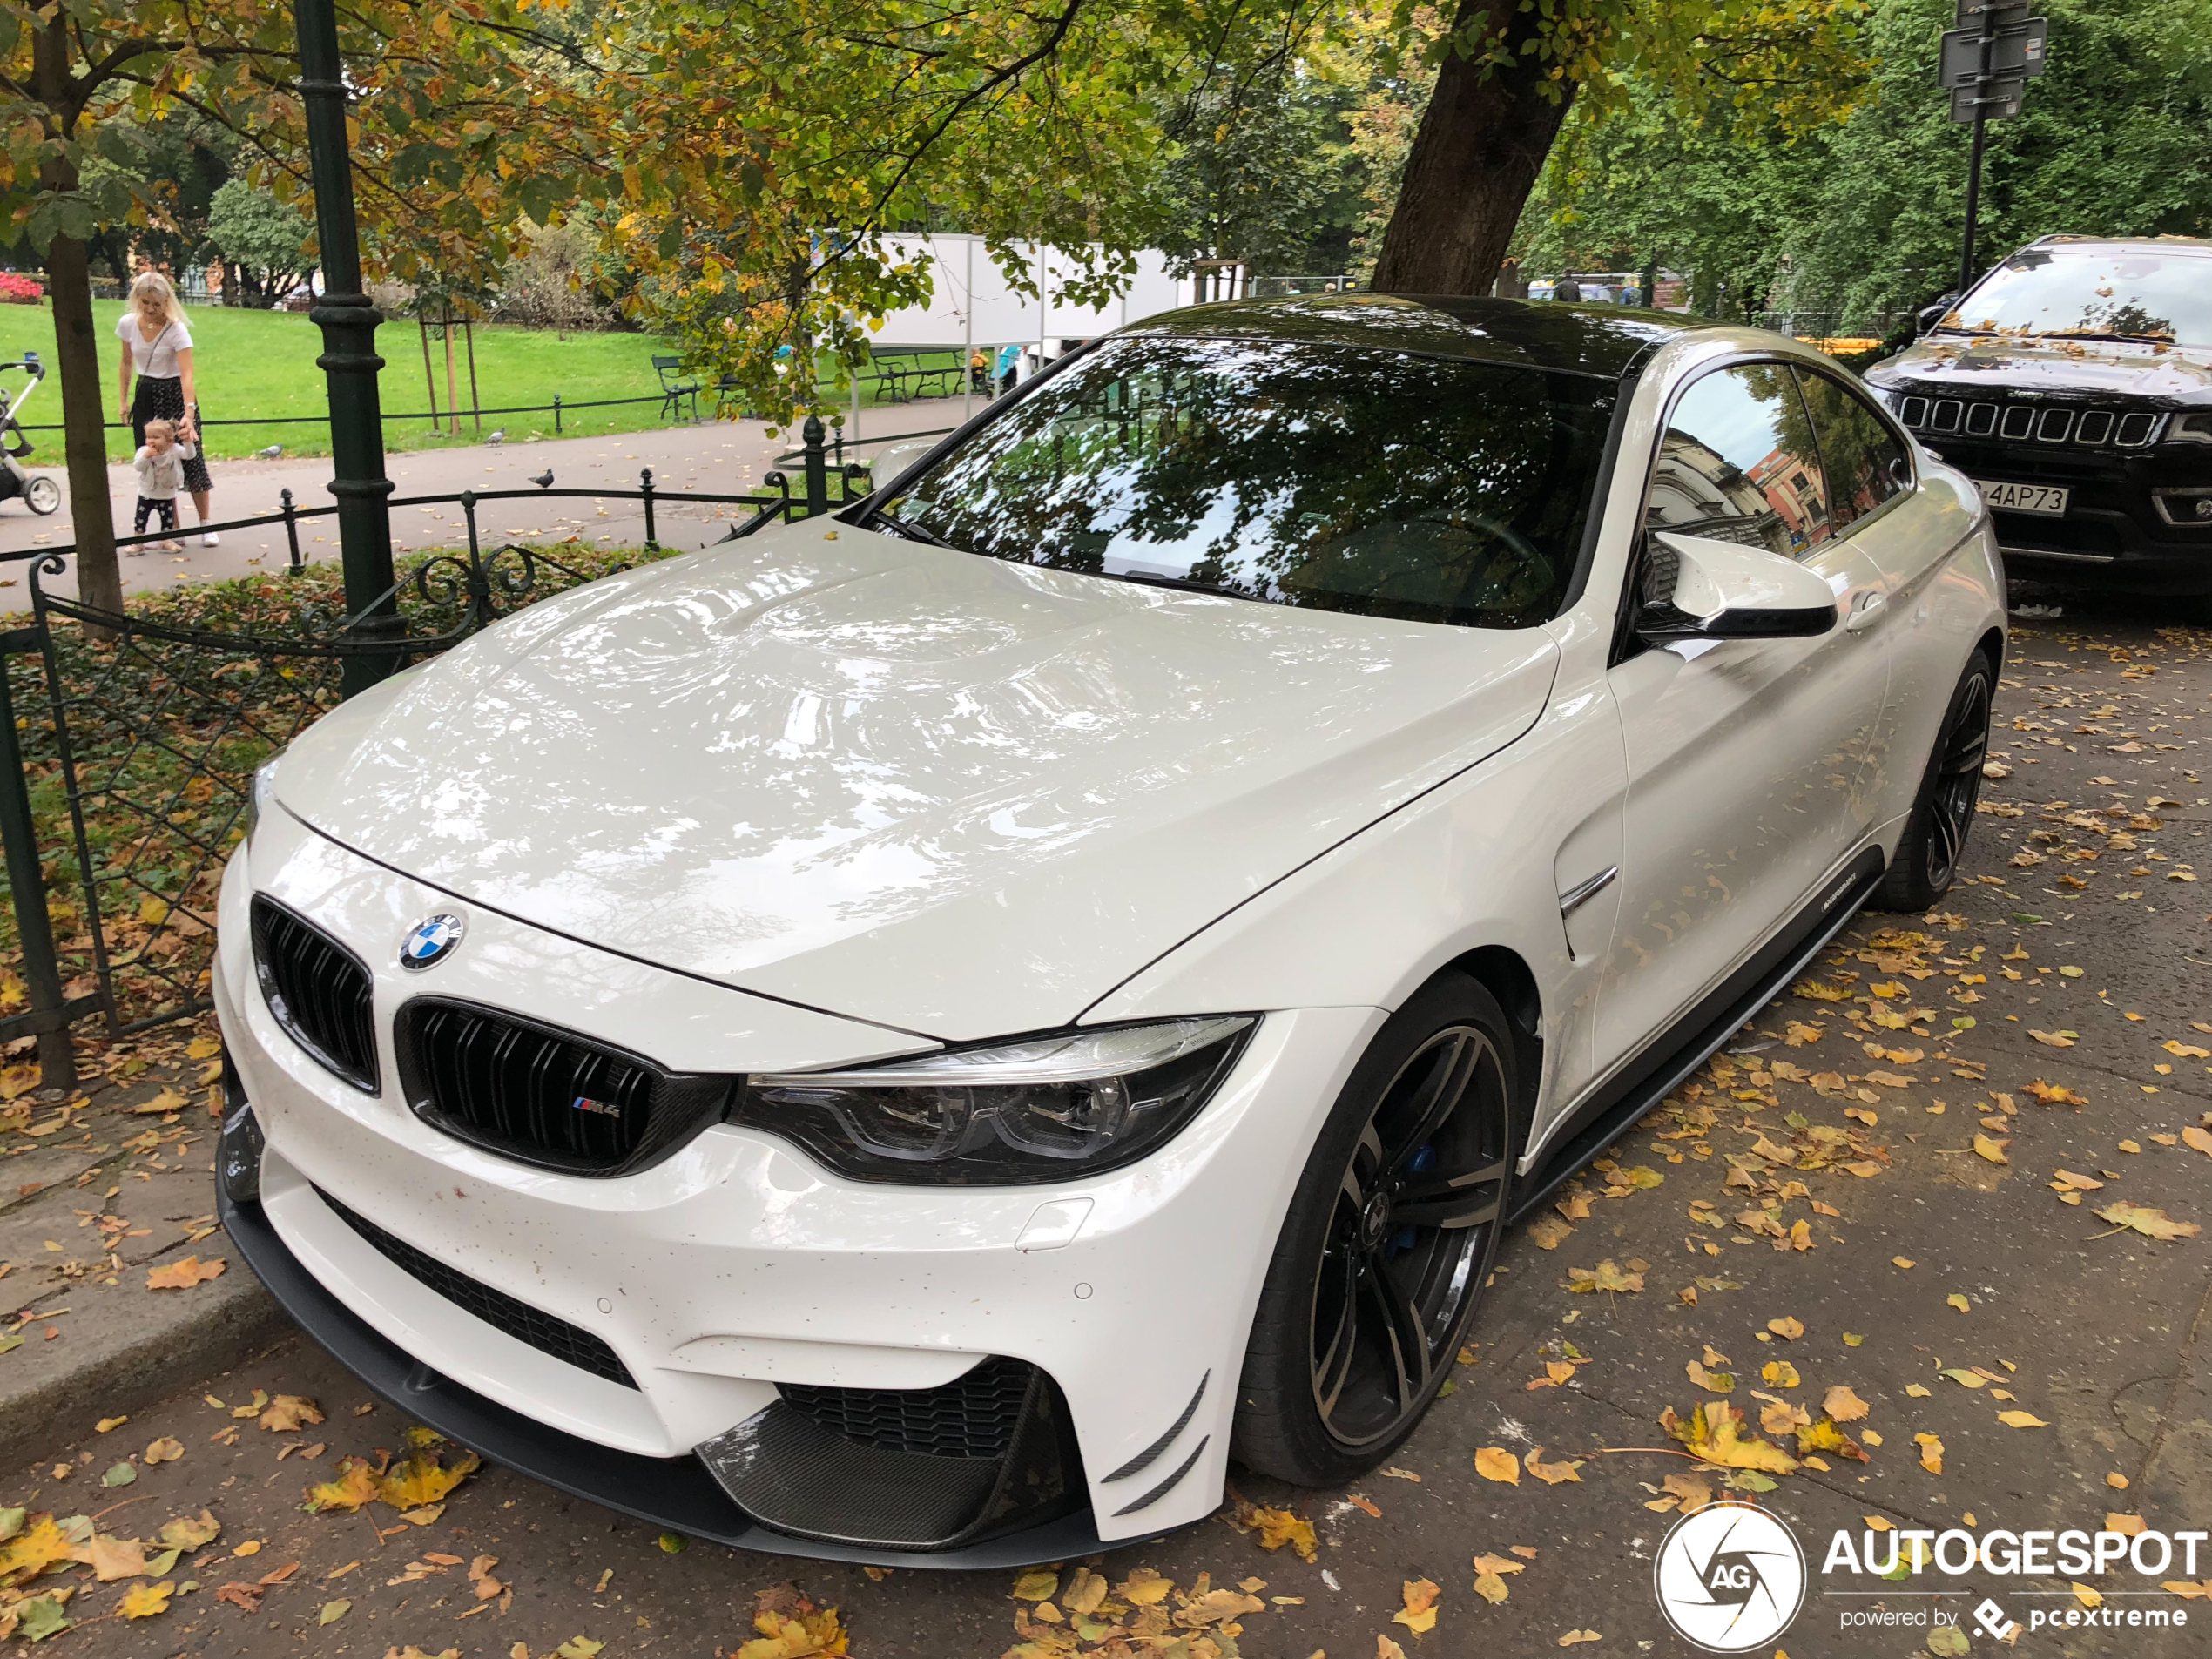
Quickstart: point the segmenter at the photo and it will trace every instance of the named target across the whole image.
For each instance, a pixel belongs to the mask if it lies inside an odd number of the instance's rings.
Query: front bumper
[[[496,1463],[560,1490],[690,1537],[765,1553],[867,1563],[959,1569],[995,1569],[1067,1560],[1135,1541],[1098,1539],[1088,1510],[1064,1515],[1042,1526],[952,1550],[913,1553],[793,1537],[756,1522],[730,1499],[696,1457],[658,1458],[619,1450],[549,1426],[444,1377],[382,1335],[317,1279],[287,1247],[260,1204],[236,1204],[219,1193],[219,1217],[239,1254],[297,1324],[375,1393],[408,1416]]]
[[[231,1059],[266,1140],[258,1202],[233,1205],[240,1250],[301,1325],[378,1391],[455,1440],[556,1486],[681,1531],[751,1548],[833,1559],[974,1568],[1058,1560],[1187,1525],[1218,1505],[1244,1339],[1280,1219],[1318,1127],[1381,1014],[1342,1008],[1270,1015],[1217,1095],[1184,1134],[1145,1162],[1085,1182],[1025,1188],[891,1187],[845,1182],[774,1136],[719,1123],[635,1174],[597,1178],[528,1166],[455,1139],[409,1111],[393,1080],[392,1018],[424,981],[398,970],[395,947],[411,921],[457,902],[289,824],[267,820],[226,876],[214,991]],[[799,1390],[899,1391],[948,1387],[995,1357],[1033,1367],[1053,1388],[1049,1411],[1067,1433],[1071,1491],[1027,1523],[968,1529],[948,1548],[887,1541],[865,1514],[792,1519],[754,1503],[724,1453]],[[880,1031],[687,979],[472,909],[466,948],[437,967],[435,989],[580,1030],[686,1069],[734,1072],[829,1062],[886,1040]],[[372,1093],[325,1071],[275,1023],[253,975],[249,860],[273,896],[353,947],[371,969],[381,1082]],[[756,1466],[803,1454],[849,1467],[843,1447],[767,1438],[738,1447]],[[567,1336],[568,1348],[482,1308],[487,1296]],[[1033,1228],[1044,1211],[1080,1214],[1043,1245]],[[576,1338],[605,1353],[608,1365],[577,1362]]]

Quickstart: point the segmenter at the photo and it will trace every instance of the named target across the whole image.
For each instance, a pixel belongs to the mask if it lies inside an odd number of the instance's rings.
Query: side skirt
[[[1580,1108],[1554,1136],[1554,1148],[1538,1167],[1517,1183],[1508,1222],[1517,1225],[1687,1079],[1777,995],[1799,975],[1858,914],[1881,882],[1884,863],[1878,846],[1869,846],[1842,871],[1753,957]]]

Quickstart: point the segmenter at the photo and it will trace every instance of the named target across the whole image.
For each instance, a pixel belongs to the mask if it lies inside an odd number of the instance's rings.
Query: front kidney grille
[[[271,1014],[283,1029],[320,1064],[357,1088],[374,1094],[379,1085],[370,971],[358,957],[322,931],[265,894],[256,894],[251,905],[252,943],[257,979]]]
[[[327,1207],[362,1239],[431,1291],[495,1328],[561,1361],[633,1390],[638,1386],[615,1351],[600,1338],[478,1281],[391,1234],[317,1186],[314,1190]]]
[[[670,1074],[648,1061],[604,1044],[489,1008],[442,998],[418,998],[403,1006],[395,1022],[395,1037],[401,1083],[411,1108],[426,1120],[464,1140],[526,1162],[590,1176],[625,1173],[650,1163],[719,1115],[732,1082],[726,1077]]]
[[[853,1441],[910,1455],[988,1460],[1002,1456],[1012,1443],[1036,1369],[1019,1359],[995,1356],[950,1383],[929,1389],[853,1389],[786,1384],[779,1389],[786,1403],[818,1425]]]

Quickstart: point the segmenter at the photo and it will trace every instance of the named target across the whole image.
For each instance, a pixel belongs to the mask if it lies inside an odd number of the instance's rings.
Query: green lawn
[[[206,434],[211,459],[236,458],[280,442],[287,455],[328,455],[324,379],[314,361],[321,348],[320,332],[303,314],[196,307],[189,311],[199,400],[207,420],[308,416],[313,424],[212,425]],[[582,333],[562,338],[553,331],[483,324],[475,329],[475,353],[479,400],[483,408],[550,404],[556,392],[564,404],[651,396],[651,401],[562,412],[561,435],[586,436],[650,428],[663,423],[651,355],[674,348],[645,334]],[[412,320],[400,319],[380,328],[377,341],[388,363],[381,377],[387,448],[401,451],[479,442],[477,426],[464,412],[460,437],[441,435],[430,424],[421,333]],[[55,339],[50,305],[0,307],[0,361],[12,361],[30,348],[51,365]],[[118,342],[112,334],[123,302],[95,300],[104,408],[113,420]],[[555,434],[554,415],[549,412],[485,415],[482,430],[503,428],[513,439]],[[27,413],[29,426],[58,425],[61,416],[59,385],[50,376]],[[444,344],[434,336],[430,343],[437,406],[448,407]],[[39,464],[60,464],[60,433],[32,431]],[[454,377],[465,408],[468,399],[468,364],[461,337],[455,335]],[[109,433],[110,457],[125,461],[132,453],[127,428]],[[957,354],[937,354],[924,361],[957,363]],[[874,386],[864,384],[864,403],[877,402]],[[711,415],[712,399],[701,398],[701,413]]]

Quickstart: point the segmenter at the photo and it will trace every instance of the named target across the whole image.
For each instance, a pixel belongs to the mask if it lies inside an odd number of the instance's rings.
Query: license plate
[[[1976,481],[1985,502],[1992,509],[2050,516],[2062,516],[2067,513],[2069,492],[2067,488],[2012,482]]]

